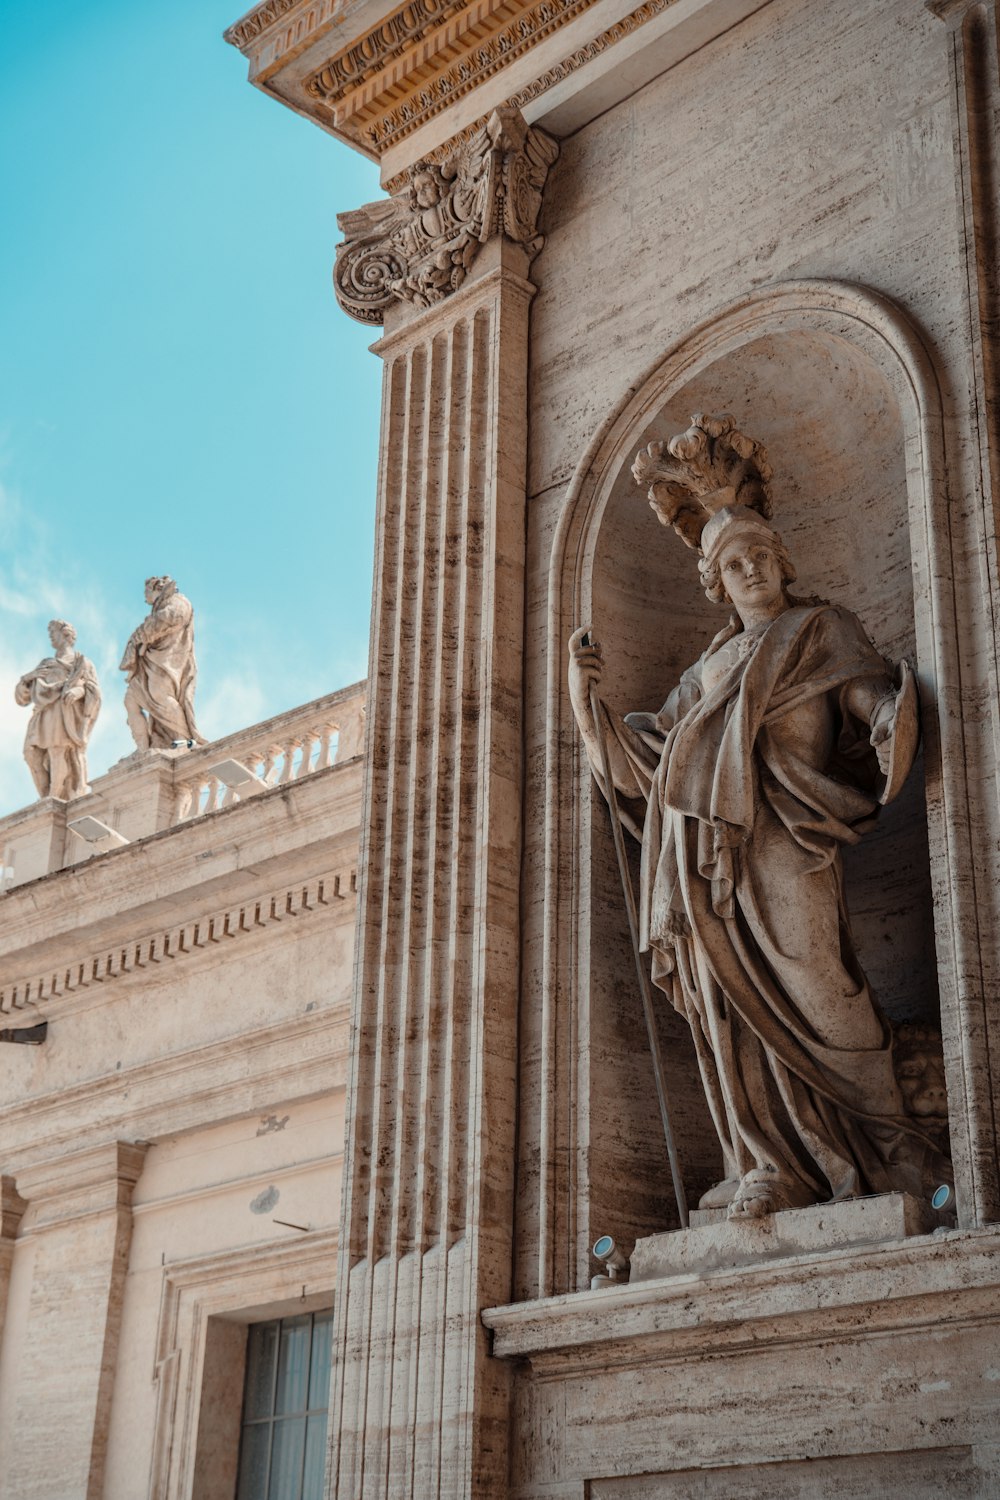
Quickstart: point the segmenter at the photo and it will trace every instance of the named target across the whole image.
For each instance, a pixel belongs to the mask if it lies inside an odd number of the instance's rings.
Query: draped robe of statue
[[[872,996],[853,949],[845,903],[840,848],[857,841],[877,812],[878,767],[867,721],[856,719],[847,701],[849,684],[863,678],[880,693],[893,691],[885,661],[869,643],[857,618],[839,607],[794,604],[769,624],[740,638],[735,624],[720,633],[656,715],[632,715],[624,722],[605,709],[613,778],[621,795],[647,803],[623,807],[626,822],[642,843],[640,914],[642,947],[651,951],[654,981],[690,1023],[707,1098],[723,1149],[728,1180],[759,1170],[773,1182],[777,1207],[894,1189],[919,1193],[926,1145],[907,1119],[893,1071],[891,1033]]]
[[[121,670],[129,674],[125,700],[130,727],[139,748],[169,748],[174,740],[205,742],[195,723],[194,699],[197,671],[194,647],[193,606],[171,581],[153,600],[150,612],[132,634],[121,663]]]
[[[86,748],[101,705],[101,697],[95,667],[82,653],[74,651],[67,654],[45,658],[30,672],[21,677],[15,689],[15,701],[22,707],[32,704],[33,711],[26,730],[23,753],[40,797],[53,796],[67,801],[89,793]]]

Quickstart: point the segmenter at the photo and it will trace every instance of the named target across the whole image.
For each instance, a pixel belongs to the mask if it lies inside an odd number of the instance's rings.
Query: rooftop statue
[[[923,1192],[923,1172],[943,1170],[933,1144],[908,1115],[894,1074],[891,1032],[871,993],[852,944],[842,876],[841,845],[855,843],[902,785],[918,745],[916,688],[905,661],[894,675],[850,610],[788,591],[796,572],[781,538],[769,523],[771,471],[763,447],[736,430],[732,417],[695,416],[687,432],[639,453],[633,472],[660,518],[698,551],[701,580],[710,600],[733,607],[730,620],[683,676],[659,712],[617,715],[591,694],[603,668],[602,648],[580,629],[570,638],[570,694],[593,770],[604,791],[600,750],[603,735],[626,826],[641,840],[640,947],[651,954],[653,981],[690,1023],[705,1092],[724,1157],[724,1179],[702,1197],[701,1207],[727,1207],[731,1219],[884,1191]]]
[[[206,743],[197,728],[194,713],[194,695],[197,671],[194,647],[193,607],[169,576],[147,578],[145,596],[151,611],[130,636],[119,669],[127,673],[125,700],[128,722],[138,749],[170,748],[175,741]]]
[[[65,620],[52,620],[47,630],[55,654],[42,660],[36,668],[21,677],[14,691],[17,704],[33,708],[24,743],[24,755],[40,798],[49,796],[69,800],[89,793],[85,750],[100,708],[101,698],[95,667],[75,648],[76,630]]]

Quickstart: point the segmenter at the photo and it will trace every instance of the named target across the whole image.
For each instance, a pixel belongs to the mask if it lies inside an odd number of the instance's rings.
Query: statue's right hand
[[[573,632],[569,641],[569,685],[571,700],[576,711],[589,711],[591,685],[599,684],[603,671],[603,653],[600,643],[591,639],[591,626],[584,626]]]

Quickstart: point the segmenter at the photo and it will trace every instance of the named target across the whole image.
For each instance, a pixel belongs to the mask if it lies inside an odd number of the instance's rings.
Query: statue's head
[[[704,525],[701,535],[702,556],[698,563],[702,584],[709,599],[716,603],[727,602],[741,608],[746,603],[752,603],[754,590],[764,591],[769,583],[781,591],[796,578],[795,568],[780,535],[756,510],[738,505],[720,509]],[[754,574],[760,574],[760,582],[754,581]]]
[[[652,442],[637,454],[631,473],[639,486],[646,489],[648,500],[661,523],[673,528],[689,547],[700,553],[699,570],[707,595],[715,602],[730,602],[738,608],[759,598],[766,589],[783,591],[796,573],[780,536],[767,522],[771,514],[770,482],[773,474],[764,446],[738,430],[731,414],[692,416],[690,428],[665,442]],[[758,578],[755,561],[760,563],[763,577]],[[726,573],[733,588],[726,590]]]
[[[48,629],[49,638],[53,647],[57,649],[64,644],[71,646],[75,644],[77,633],[74,627],[67,621],[60,619],[55,619],[49,622]]]
[[[164,590],[173,584],[173,579],[168,575],[149,577],[145,583],[145,598],[147,603],[152,604]]]

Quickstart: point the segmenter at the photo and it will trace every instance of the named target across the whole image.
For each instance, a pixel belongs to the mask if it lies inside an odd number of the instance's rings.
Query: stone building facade
[[[242,1326],[277,1311],[335,1306],[327,1491],[332,1500],[652,1500],[769,1495],[992,1496],[1000,1489],[997,1341],[1000,672],[997,630],[997,41],[995,8],[968,0],[829,0],[414,0],[265,0],[229,30],[257,86],[381,163],[386,200],[344,207],[333,282],[346,313],[382,328],[383,416],[366,751],[217,811],[189,778],[219,747],[137,764],[154,822],[130,824],[131,793],[116,783],[97,815],[132,841],[84,868],[65,868],[64,809],[42,805],[5,821],[14,885],[3,898],[4,1008],[50,1020],[43,1046],[10,1053],[23,1076],[6,1116],[0,1271],[7,1277],[0,1420],[15,1495],[230,1495]],[[566,686],[567,639],[582,624],[600,630],[614,705],[653,712],[719,624],[682,552],[658,525],[630,473],[636,452],[712,411],[731,411],[771,452],[777,509],[805,591],[851,606],[887,655],[915,664],[924,749],[906,790],[846,866],[858,947],[889,1020],[941,1038],[955,1194],[953,1216],[896,1195],[803,1209],[749,1226],[677,1226],[606,810],[582,752]],[[663,1007],[658,1019],[689,1201],[722,1175],[687,1033]],[[611,1234],[632,1254],[632,1281],[591,1286],[594,1240]],[[346,973],[354,850],[359,849],[353,987]],[[333,1208],[342,1103],[346,1108],[342,1208]]]
[[[318,1314],[317,1329],[328,1340],[338,1227],[356,881],[363,717],[363,683],[198,750],[140,752],[95,780],[89,795],[67,802],[48,798],[0,820],[6,890],[0,897],[0,1023],[10,1044],[0,1048],[5,1077],[0,1115],[0,1490],[8,1500],[233,1496],[236,1487],[248,1326]],[[211,771],[232,758],[263,772],[270,788],[239,802]],[[66,826],[88,816],[116,832],[119,846],[97,854]]]
[[[356,981],[337,1297],[330,1496],[620,1499],[755,1494],[993,1495],[998,1487],[996,1342],[998,977],[996,256],[998,63],[995,7],[966,0],[831,0],[523,0],[501,4],[265,0],[230,30],[257,86],[380,163],[388,200],[343,212],[333,282],[346,313],[383,328],[384,396]],[[584,623],[600,632],[614,705],[653,711],[718,626],[681,551],[666,539],[629,474],[636,451],[686,427],[693,412],[726,412],[768,447],[780,522],[806,592],[850,605],[885,652],[914,662],[923,709],[923,760],[862,855],[847,861],[858,946],[890,1019],[942,1035],[958,1222],[886,1224],[870,1237],[832,1209],[818,1244],[756,1240],[731,1262],[590,1291],[591,1245],[606,1233],[630,1246],[676,1224],[605,807],[582,754],[565,684],[567,638]],[[720,1175],[688,1039],[672,1017],[660,1017],[689,1199]]]

